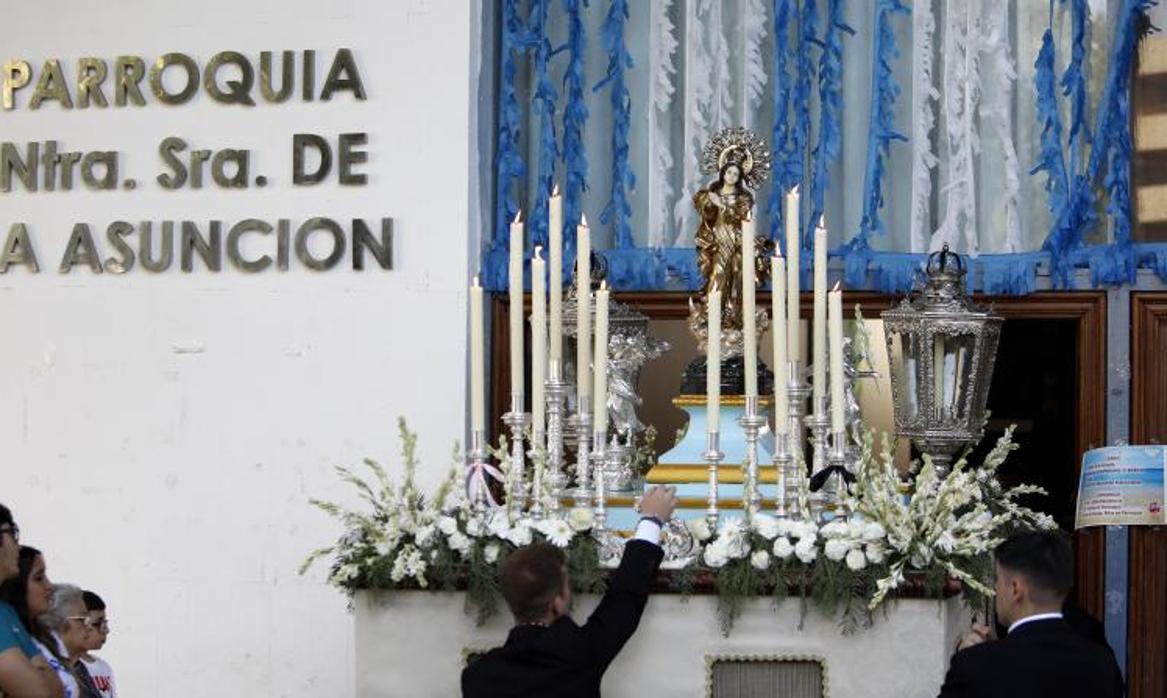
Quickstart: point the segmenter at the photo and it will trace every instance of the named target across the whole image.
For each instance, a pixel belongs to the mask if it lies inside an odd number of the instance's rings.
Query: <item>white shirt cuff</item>
[[[645,541],[655,545],[660,545],[661,531],[661,526],[652,520],[645,519],[641,519],[638,524],[633,539]]]

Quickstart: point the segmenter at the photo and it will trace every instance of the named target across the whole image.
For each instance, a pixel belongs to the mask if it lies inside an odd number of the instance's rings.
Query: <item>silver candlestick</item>
[[[833,507],[835,516],[846,516],[847,482],[842,473],[836,469],[831,476],[828,482],[823,489],[825,501]],[[847,448],[847,435],[844,429],[832,432],[832,444],[827,458],[830,467],[848,467]]]
[[[718,500],[718,472],[719,466],[724,457],[724,453],[719,449],[719,431],[710,431],[707,435],[707,449],[702,458],[708,463],[708,481],[709,485],[708,502],[706,517],[711,531],[716,532],[719,517]]]
[[[549,377],[545,385],[548,421],[546,437],[547,469],[545,476],[549,498],[549,508],[553,513],[559,510],[561,497],[565,486],[565,479],[563,471],[564,449],[564,414],[567,386],[561,379],[560,363],[552,360],[549,371]]]
[[[802,518],[806,513],[803,495],[807,478],[804,455],[806,403],[812,389],[806,381],[800,360],[787,361],[788,433],[789,450],[791,454],[791,461],[788,465],[786,490],[792,504],[787,513],[790,518]]]
[[[758,455],[757,446],[760,429],[766,424],[767,419],[759,414],[758,405],[758,396],[754,395],[745,397],[745,411],[738,421],[745,433],[746,447],[746,460],[743,497],[743,506],[747,520],[751,518],[760,511],[762,498],[758,478]]]
[[[776,474],[775,516],[781,519],[790,516],[792,512],[797,510],[797,496],[791,501],[789,492],[791,486],[796,486],[796,474],[793,470],[793,464],[795,460],[790,447],[790,436],[788,431],[775,433],[775,442],[774,463]]]
[[[488,507],[489,497],[489,481],[487,477],[487,452],[485,446],[485,435],[483,430],[472,430],[470,443],[471,447],[466,456],[468,469],[467,486],[467,491],[473,511],[479,514],[484,513]]]
[[[822,396],[815,401],[813,414],[805,420],[812,436],[813,456],[811,472],[812,477],[827,467],[829,445],[828,436],[830,428],[830,420],[827,410],[827,396]],[[821,490],[811,494],[812,513],[816,516],[821,515],[826,499],[826,494]]]
[[[575,418],[577,439],[576,476],[576,486],[571,492],[575,507],[588,508],[591,504],[592,494],[590,474],[591,458],[591,416],[587,409],[578,406],[591,405],[590,396],[582,395],[577,400],[577,412]]]
[[[509,412],[503,415],[503,422],[508,426],[511,436],[511,452],[508,476],[508,500],[507,504],[509,513],[512,518],[518,518],[522,514],[526,497],[524,479],[525,455],[523,445],[525,431],[531,420],[528,414],[524,412],[524,396],[520,394],[513,394],[511,398],[511,408]]]
[[[595,483],[594,528],[598,531],[604,531],[606,527],[606,490],[605,486],[606,444],[606,430],[598,430],[593,433],[593,448],[590,456],[593,476]]]

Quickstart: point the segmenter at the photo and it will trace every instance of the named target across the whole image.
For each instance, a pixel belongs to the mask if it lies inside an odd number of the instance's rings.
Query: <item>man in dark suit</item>
[[[580,627],[567,615],[571,602],[570,582],[562,550],[549,544],[533,544],[513,552],[504,563],[499,576],[502,593],[516,620],[504,645],[472,661],[462,673],[463,698],[599,697],[602,675],[635,630],[647,601],[649,588],[664,555],[659,544],[662,525],[671,517],[676,504],[674,488],[655,487],[644,496],[641,505],[642,516],[633,539],[626,543],[620,565],[609,578],[607,591],[587,621]]]
[[[999,545],[996,551],[996,609],[998,618],[1009,630],[1001,640],[988,640],[988,628],[980,626],[964,638],[952,659],[939,698],[1002,698],[1044,696],[1063,698],[1119,698],[1122,694],[1121,675],[1112,654],[1106,646],[1085,639],[1065,621],[1062,611],[1063,603],[1071,585],[1073,570],[1073,553],[1064,535],[1053,532],[1032,532],[1015,535]]]

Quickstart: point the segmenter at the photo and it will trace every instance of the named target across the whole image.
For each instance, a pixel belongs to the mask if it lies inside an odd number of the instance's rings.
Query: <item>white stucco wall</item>
[[[465,294],[471,197],[467,175],[477,164],[472,148],[478,8],[465,0],[336,1],[208,0],[187,4],[126,0],[108,4],[43,0],[6,6],[3,55],[33,63],[59,57],[71,82],[79,56],[141,55],[148,63],[168,50],[188,53],[202,65],[218,50],[238,50],[258,66],[260,50],[316,49],[318,91],[336,48],[352,48],[369,96],[363,103],[342,92],[331,101],[242,107],[213,104],[202,91],[186,106],[166,107],[147,95],[147,107],[64,111],[53,104],[28,111],[31,86],[18,95],[21,108],[0,113],[0,141],[56,140],[70,150],[109,149],[121,153],[123,176],[137,179],[137,191],[0,193],[0,235],[15,221],[26,221],[35,239],[41,274],[14,267],[0,281],[0,500],[15,510],[25,542],[45,550],[50,577],[99,590],[109,603],[114,630],[105,653],[126,696],[353,696],[353,622],[342,596],[323,586],[323,567],[303,579],[295,573],[304,554],[334,538],[339,529],[306,502],[309,496],[353,500],[331,471],[332,464],[356,464],[365,455],[396,464],[396,417],[404,414],[421,434],[422,479],[432,483],[448,468],[451,443],[464,432]],[[247,275],[224,264],[223,272],[94,274],[82,266],[63,276],[56,270],[74,222],[89,221],[105,257],[104,227],[113,220],[223,220],[226,226],[246,217],[299,222],[314,216],[367,219],[375,232],[383,215],[395,219],[394,271],[382,271],[368,258],[366,270],[307,271],[293,259],[291,272]],[[267,189],[166,191],[157,187],[157,143],[172,134],[198,147],[251,148],[254,172],[272,180]],[[368,186],[297,188],[291,185],[291,134],[368,132]]]

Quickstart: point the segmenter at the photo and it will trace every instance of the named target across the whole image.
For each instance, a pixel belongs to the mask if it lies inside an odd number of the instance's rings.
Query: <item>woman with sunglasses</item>
[[[0,695],[9,698],[62,698],[64,689],[59,679],[38,648],[13,604],[0,597]],[[9,509],[0,504],[0,582],[7,586],[9,581],[20,577],[19,530]]]
[[[78,698],[101,698],[101,694],[94,686],[88,674],[80,664],[80,659],[90,646],[92,630],[87,609],[84,602],[82,588],[69,584],[59,584],[54,587],[53,599],[49,609],[39,617],[40,623],[51,633],[64,669],[74,681]],[[67,684],[67,679],[62,676],[62,682]]]

